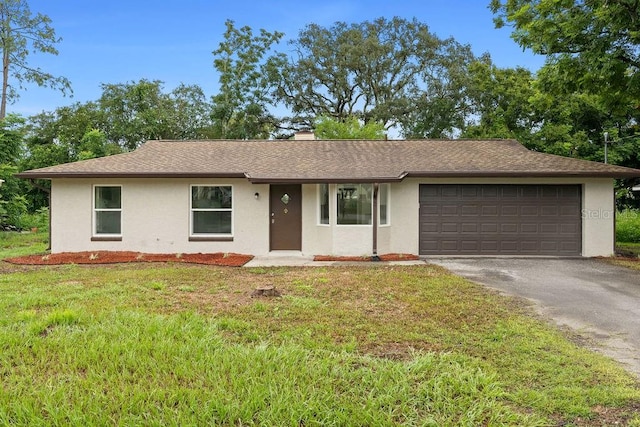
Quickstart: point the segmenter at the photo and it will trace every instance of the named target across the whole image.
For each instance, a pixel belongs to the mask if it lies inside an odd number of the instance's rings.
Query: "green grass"
[[[620,243],[640,243],[640,212],[636,210],[625,209],[625,210],[616,212],[616,223],[615,227],[616,231],[616,241]]]
[[[19,233],[17,232],[0,232],[0,260],[12,257],[28,255],[45,252],[48,246],[48,230],[40,230],[34,233],[30,232]]]
[[[610,360],[580,347],[565,334],[532,316],[526,306],[432,266],[243,269],[185,265],[145,264],[101,267],[63,266],[11,271],[11,266],[3,265],[0,284],[0,425],[370,425],[431,425],[435,426],[482,425],[640,425],[640,391],[637,381]],[[271,284],[284,294],[282,298],[250,298],[254,287]]]

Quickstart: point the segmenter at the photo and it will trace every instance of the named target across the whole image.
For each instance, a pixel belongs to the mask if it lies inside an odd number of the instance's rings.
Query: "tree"
[[[211,117],[212,113],[212,104],[208,102],[202,88],[196,85],[191,85],[181,84],[168,94],[170,107],[169,116],[169,127],[172,139],[196,139],[211,138],[215,136],[213,132],[213,125]]]
[[[0,187],[0,225],[4,226],[9,225],[19,225],[19,219],[22,214],[26,212],[27,204],[25,199],[22,194],[22,188],[23,182],[14,176],[18,169],[17,164],[23,152],[23,139],[25,130],[24,126],[25,122],[23,118],[10,114],[0,121],[0,178],[4,181]]]
[[[364,123],[355,116],[351,116],[341,121],[327,117],[321,117],[316,120],[314,128],[315,134],[319,139],[347,139],[380,140],[385,138],[385,131],[382,124],[374,122]]]
[[[429,90],[434,81],[441,81],[443,75],[447,75],[447,65],[455,62],[451,55],[459,53],[461,62],[467,62],[471,50],[460,45],[452,39],[442,40],[431,33],[426,24],[396,17],[390,20],[384,18],[352,24],[337,22],[328,28],[313,24],[308,25],[292,43],[296,57],[287,58],[282,55],[272,57],[273,68],[281,69],[274,95],[290,109],[294,115],[293,121],[305,126],[310,126],[316,117],[324,116],[342,120],[354,115],[366,122],[379,122],[389,129],[401,123],[415,108],[415,102]]]
[[[2,91],[0,101],[0,120],[6,116],[6,108],[7,102],[17,98],[18,94],[16,88],[9,83],[11,77],[18,82],[21,89],[24,82],[35,83],[39,86],[49,87],[61,90],[64,94],[72,92],[70,83],[66,78],[53,75],[44,71],[39,68],[30,66],[27,60],[29,53],[34,52],[47,53],[57,55],[58,51],[55,47],[61,40],[50,25],[51,21],[49,17],[39,13],[33,17],[26,0],[1,0],[0,5],[0,47],[2,51]]]
[[[498,68],[487,57],[484,61],[475,61],[468,69],[466,92],[469,104],[469,115],[461,136],[467,138],[515,138],[524,143],[528,140],[536,124],[533,109],[529,100],[536,92],[534,86],[534,77],[530,71],[521,67],[511,68]]]
[[[585,91],[602,95],[608,110],[615,114],[626,110],[630,104],[637,108],[640,98],[640,2],[633,0],[492,0],[490,6],[495,15],[496,26],[512,25],[514,29],[512,36],[522,47],[531,49],[535,53],[547,56],[547,66],[556,68],[567,92]]]
[[[275,127],[275,120],[267,110],[271,101],[269,94],[271,85],[269,78],[272,72],[268,71],[269,64],[266,55],[274,43],[278,43],[284,34],[279,32],[269,32],[260,28],[260,35],[254,35],[252,29],[247,26],[237,29],[233,21],[227,19],[224,39],[214,52],[214,68],[219,72],[219,93],[213,97],[214,108],[212,117],[214,121],[214,130],[218,138],[228,138],[243,139],[268,137]]]

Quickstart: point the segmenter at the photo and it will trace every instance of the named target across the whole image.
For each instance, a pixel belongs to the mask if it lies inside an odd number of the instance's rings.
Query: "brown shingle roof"
[[[515,140],[409,140],[375,141],[351,140],[344,141],[330,140],[303,141],[287,140],[266,141],[210,140],[206,141],[149,141],[134,152],[65,164],[23,172],[16,176],[24,178],[100,177],[246,177],[253,182],[334,182],[357,181],[398,181],[406,176],[427,177],[482,177],[491,176],[514,177],[640,177],[640,170],[535,152],[528,150]]]

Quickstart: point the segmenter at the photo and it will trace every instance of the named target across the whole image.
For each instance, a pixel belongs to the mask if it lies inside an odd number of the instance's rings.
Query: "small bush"
[[[640,242],[640,211],[636,210],[627,209],[618,212],[616,218],[616,241],[619,242],[633,243]]]
[[[46,207],[38,209],[35,213],[25,213],[20,216],[19,221],[19,226],[23,229],[30,230],[28,229],[37,228],[44,231],[48,230],[49,224],[49,209]]]

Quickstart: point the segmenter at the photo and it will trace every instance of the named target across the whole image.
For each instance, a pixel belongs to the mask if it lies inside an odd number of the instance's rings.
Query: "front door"
[[[302,202],[301,204],[302,193],[300,184],[290,184],[286,185],[270,185],[270,250],[301,250],[302,214]]]

